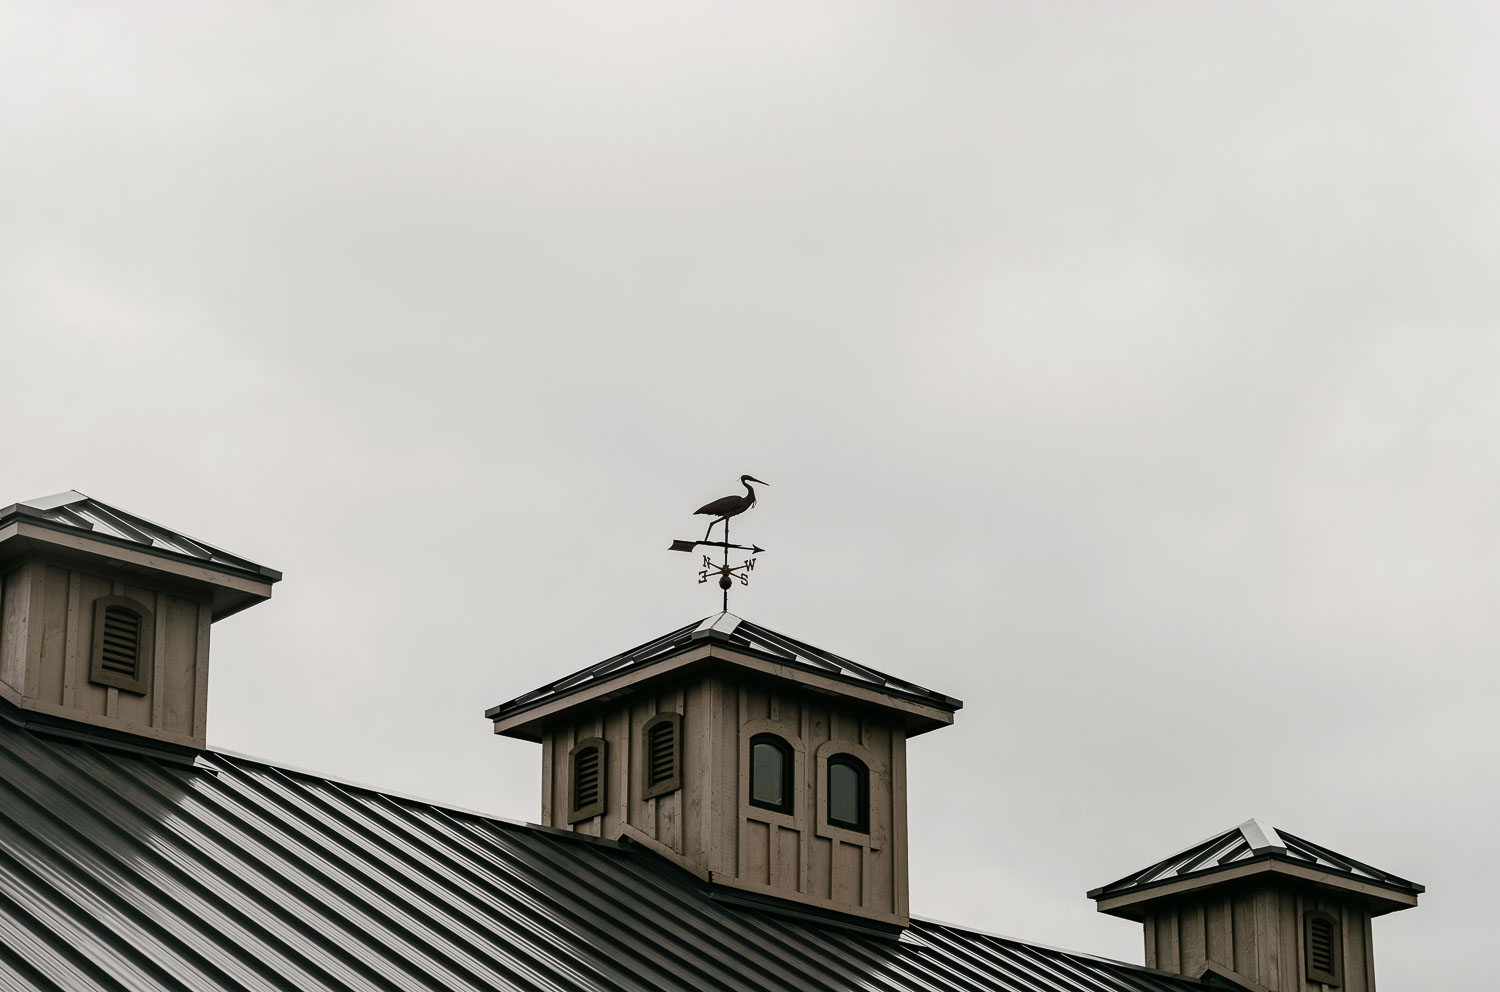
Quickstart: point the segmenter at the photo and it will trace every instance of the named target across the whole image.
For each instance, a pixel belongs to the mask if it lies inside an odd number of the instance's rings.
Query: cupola
[[[0,698],[13,707],[7,715],[63,732],[82,730],[120,741],[199,750],[205,745],[210,631],[212,623],[268,598],[280,573],[78,493],[71,491],[0,508]]]
[[[635,842],[707,881],[716,898],[887,930],[908,925],[906,745],[910,738],[951,724],[960,701],[835,655],[725,612],[688,625],[486,711],[496,733],[542,744],[541,823],[595,837]]]
[[[1424,887],[1252,819],[1128,876],[1089,892],[1099,911],[1143,923],[1146,966],[1198,978],[1219,977],[1240,987],[1279,992],[1374,992],[1373,917],[1416,906]]]

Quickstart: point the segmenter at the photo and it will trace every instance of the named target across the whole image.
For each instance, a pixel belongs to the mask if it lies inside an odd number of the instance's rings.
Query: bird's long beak
[[[760,480],[753,477],[747,477],[747,481],[749,481],[766,486],[769,486],[769,483]]]

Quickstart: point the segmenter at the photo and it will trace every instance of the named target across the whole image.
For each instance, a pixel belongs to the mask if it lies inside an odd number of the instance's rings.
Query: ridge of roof
[[[895,677],[724,611],[688,624],[487,709],[484,716],[492,720],[516,714],[539,705],[612,680],[648,664],[686,651],[707,639],[740,649],[767,655],[775,660],[843,681],[874,688],[952,711],[964,706],[961,700]]]
[[[74,490],[61,492],[15,503],[0,509],[0,525],[17,517],[53,530],[88,534],[91,538],[123,546],[143,548],[190,563],[240,575],[249,575],[261,581],[274,583],[282,579],[282,573],[165,526],[128,512]]]

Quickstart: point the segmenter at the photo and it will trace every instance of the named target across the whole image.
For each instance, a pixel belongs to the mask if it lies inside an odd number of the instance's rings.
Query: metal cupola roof
[[[247,574],[263,581],[279,581],[281,573],[209,544],[117,508],[71,489],[65,492],[13,504],[0,510],[0,526],[21,518],[49,528],[87,532],[93,538],[142,547],[216,569]]]
[[[1100,911],[1133,917],[1134,912],[1115,910],[1138,905],[1158,895],[1168,895],[1187,888],[1196,888],[1258,869],[1286,869],[1285,873],[1364,892],[1387,912],[1416,904],[1416,896],[1426,890],[1424,886],[1348,857],[1252,818],[1145,868],[1087,893],[1087,897],[1098,901]]]
[[[75,491],[68,491],[0,507],[0,544],[5,546],[1,555],[38,547],[54,554],[101,557],[117,567],[154,570],[215,587],[214,619],[229,615],[270,596],[270,585],[280,580],[283,573]]]
[[[704,645],[715,645],[742,654],[853,687],[874,691],[882,696],[913,702],[951,714],[963,706],[963,701],[895,677],[723,611],[687,625],[486,710],[486,718],[497,721],[511,719],[574,696],[582,697],[590,692],[658,668]]]

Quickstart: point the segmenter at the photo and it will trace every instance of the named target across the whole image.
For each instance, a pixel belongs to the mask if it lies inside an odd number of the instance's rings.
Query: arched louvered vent
[[[149,689],[154,643],[154,621],[152,612],[127,597],[101,597],[95,601],[94,633],[89,676],[91,682],[129,692],[143,694]]]
[[[569,822],[577,822],[599,815],[603,812],[606,774],[605,758],[606,742],[599,738],[589,738],[577,743],[571,753],[571,810]]]
[[[681,715],[674,713],[660,714],[646,723],[643,729],[643,782],[642,797],[647,799],[674,791],[681,787]]]
[[[1305,954],[1307,978],[1310,982],[1318,982],[1336,986],[1341,984],[1342,957],[1341,934],[1338,918],[1330,913],[1322,911],[1309,911],[1305,916]]]

